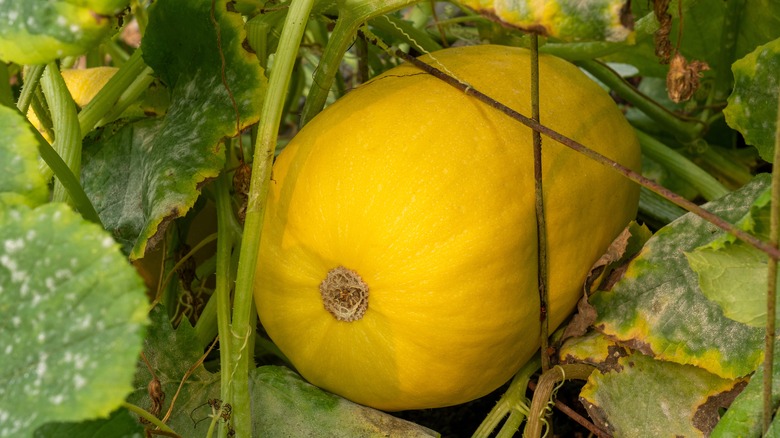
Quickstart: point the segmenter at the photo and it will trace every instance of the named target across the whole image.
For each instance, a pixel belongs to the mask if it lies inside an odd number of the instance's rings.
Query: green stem
[[[641,131],[636,130],[643,153],[648,157],[658,162],[670,170],[697,190],[707,200],[712,200],[723,196],[730,191],[711,175],[681,154],[672,149],[651,136]]]
[[[0,105],[9,107],[13,107],[14,105],[13,95],[10,83],[9,64],[4,62],[0,62]]]
[[[768,265],[767,320],[765,338],[764,376],[763,383],[763,432],[767,431],[772,421],[773,410],[772,401],[772,384],[774,365],[774,356],[776,325],[776,306],[778,258],[769,257]],[[771,185],[772,193],[770,216],[770,244],[777,248],[780,241],[780,170],[773,168]],[[780,163],[780,93],[778,93],[778,108],[775,137],[774,163]]]
[[[26,116],[34,94],[35,89],[37,88],[41,77],[45,68],[45,65],[34,65],[29,67],[24,79],[24,84],[21,91],[19,99],[17,102],[17,107],[21,112],[22,114]]]
[[[136,405],[126,402],[122,402],[121,406],[131,412],[148,421],[152,424],[156,426],[160,431],[166,432],[172,436],[181,437],[173,431],[170,427],[165,424],[159,419],[147,411],[140,407]]]
[[[543,373],[538,382],[531,404],[528,419],[523,436],[526,438],[539,438],[541,435],[543,420],[542,420],[555,390],[562,381],[575,379],[582,380],[587,380],[590,375],[596,368],[586,364],[568,364],[566,365],[558,365]]]
[[[431,37],[429,33],[414,26],[409,22],[390,14],[386,14],[370,21],[371,26],[390,35],[393,41],[406,43],[423,53],[428,53],[442,49],[442,46]]]
[[[509,414],[515,413],[516,416],[527,415],[529,411],[529,401],[525,396],[527,387],[531,377],[541,367],[541,360],[539,355],[535,355],[533,359],[526,363],[514,377],[507,390],[488,414],[474,433],[471,438],[485,438],[489,437],[504,418]],[[513,429],[516,433],[517,428]]]
[[[689,142],[701,137],[705,129],[705,124],[697,120],[682,119],[639,91],[605,64],[591,60],[576,61],[577,64],[616,93],[622,98],[629,102],[659,124],[662,129],[673,135],[682,142]]]
[[[360,26],[373,18],[414,3],[419,0],[355,0],[351,1],[339,2],[339,18],[329,40],[316,71],[311,88],[302,112],[300,125],[303,126],[311,120],[324,106],[343,57],[348,48],[352,43]]]
[[[46,97],[51,112],[56,137],[53,146],[76,178],[78,183],[80,173],[81,155],[81,136],[76,107],[57,65],[53,62],[48,64],[41,81],[42,88]],[[54,202],[72,202],[67,190],[60,181],[55,180],[52,198]]]
[[[218,334],[219,332],[218,326],[217,307],[218,298],[216,293],[213,293],[202,310],[194,327],[195,336],[198,341],[198,346],[204,348],[209,345]]]
[[[217,244],[216,287],[215,292],[217,312],[217,327],[220,340],[221,390],[221,399],[235,407],[239,407],[233,397],[234,381],[232,373],[235,344],[232,339],[230,312],[231,306],[230,298],[231,288],[231,271],[230,264],[233,245],[233,234],[230,226],[231,216],[233,215],[229,191],[230,183],[226,172],[222,172],[215,182],[215,196],[218,228],[217,235]],[[227,434],[222,432],[223,423],[220,423],[220,437]]]
[[[282,32],[262,109],[259,125],[259,129],[252,167],[252,177],[250,185],[244,231],[241,243],[241,255],[238,266],[234,304],[233,323],[233,334],[242,347],[235,351],[233,379],[235,404],[233,414],[233,421],[237,436],[251,437],[251,428],[250,403],[248,391],[248,376],[251,357],[249,353],[249,336],[254,330],[253,320],[257,317],[253,299],[254,277],[256,267],[267,194],[270,186],[271,170],[285,97],[289,86],[292,71],[296,61],[299,46],[314,0],[292,0]]]
[[[709,145],[702,154],[697,157],[704,166],[714,171],[723,178],[733,183],[735,187],[740,187],[748,183],[753,177],[749,167],[738,161],[730,158],[723,154],[728,154],[728,151],[713,145]]]
[[[127,88],[121,95],[109,112],[98,122],[98,125],[103,125],[119,118],[122,114],[127,109],[140,98],[142,94],[146,91],[154,80],[153,71],[150,67],[146,67],[141,73]]]
[[[644,187],[640,187],[639,207],[640,217],[651,226],[655,228],[660,228],[675,220],[686,213],[686,211],[664,198],[660,195]]]
[[[104,227],[94,207],[84,191],[78,180],[59,155],[37,130],[33,130],[37,140],[39,153],[43,160],[54,173],[59,181],[66,189],[75,207],[85,219]]]
[[[144,75],[148,68],[145,64],[142,57],[142,51],[139,47],[116,73],[85,107],[81,111],[78,116],[82,136],[88,134],[97,124],[102,119],[103,119],[129,87],[142,75]]]

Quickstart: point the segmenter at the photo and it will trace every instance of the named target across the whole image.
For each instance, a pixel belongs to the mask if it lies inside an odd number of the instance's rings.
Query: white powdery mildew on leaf
[[[120,404],[129,391],[137,355],[140,351],[146,301],[142,283],[108,236],[98,227],[85,221],[65,205],[48,204],[33,210],[25,207],[7,211],[0,209],[0,284],[4,292],[5,304],[0,306],[0,339],[0,351],[4,355],[0,365],[0,410],[8,420],[0,422],[0,436],[28,436],[41,424],[54,421],[77,421],[106,415]],[[100,328],[111,327],[107,332]]]

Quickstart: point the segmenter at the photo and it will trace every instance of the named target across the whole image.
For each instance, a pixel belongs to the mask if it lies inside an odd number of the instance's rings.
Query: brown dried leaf
[[[671,60],[670,67],[666,80],[669,97],[676,103],[689,100],[699,86],[699,79],[703,71],[709,70],[709,66],[706,62],[693,60],[689,63],[681,54],[677,53]]]

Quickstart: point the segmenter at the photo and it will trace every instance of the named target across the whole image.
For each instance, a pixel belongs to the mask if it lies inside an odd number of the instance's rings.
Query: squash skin
[[[358,403],[389,411],[449,406],[481,397],[507,381],[539,348],[539,302],[536,281],[537,266],[531,129],[407,64],[386,72],[353,91],[319,114],[291,141],[274,164],[255,283],[255,296],[260,319],[268,334],[308,381]],[[544,139],[543,165],[549,259],[550,329],[556,328],[575,308],[587,271],[636,213],[639,188],[618,174],[549,139]],[[635,134],[609,96],[574,66],[555,57],[541,55],[540,60],[541,122],[632,169],[639,169],[640,154]],[[529,53],[523,49],[498,46],[473,46],[441,50],[421,59],[451,73],[521,113],[530,114]],[[318,287],[329,271],[339,265],[357,272],[369,287],[368,309],[360,321],[338,322],[323,306]]]

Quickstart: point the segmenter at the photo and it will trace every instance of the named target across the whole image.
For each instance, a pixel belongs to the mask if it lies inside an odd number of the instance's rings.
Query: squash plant
[[[0,436],[387,436],[437,436],[448,424],[431,422],[439,410],[391,415],[353,402],[372,403],[315,376],[330,373],[325,360],[303,359],[276,337],[267,316],[257,325],[255,291],[263,314],[264,283],[276,263],[293,270],[305,266],[261,245],[263,232],[274,235],[275,196],[290,175],[284,167],[272,168],[277,153],[328,132],[362,129],[329,119],[327,105],[347,105],[354,88],[400,64],[435,86],[473,106],[492,99],[489,120],[499,120],[492,135],[505,135],[528,125],[542,133],[542,166],[548,150],[572,148],[601,176],[573,182],[564,174],[551,181],[543,203],[565,202],[567,184],[608,191],[640,189],[637,219],[609,248],[584,286],[576,315],[546,340],[535,307],[531,350],[544,341],[544,366],[508,344],[455,347],[466,357],[503,364],[493,383],[464,397],[447,396],[435,405],[459,403],[483,394],[521,368],[499,397],[486,399],[493,408],[461,434],[512,436],[526,419],[525,434],[538,437],[542,423],[561,424],[565,414],[543,415],[562,379],[583,379],[575,390],[590,419],[579,418],[595,434],[621,436],[757,436],[774,426],[771,415],[780,401],[780,373],[774,351],[777,240],[777,183],[771,172],[776,153],[780,5],[771,1],[688,0],[623,3],[615,0],[524,2],[413,2],[409,0],[372,0],[263,2],[254,0],[54,0],[46,2],[4,0],[0,6],[0,224]],[[641,174],[616,166],[593,153],[590,137],[579,137],[545,115],[548,92],[559,86],[545,71],[547,55],[573,63],[611,94],[629,124],[622,127],[642,145]],[[540,124],[533,121],[534,109],[501,115],[509,98],[492,89],[492,80],[463,85],[458,60],[419,66],[409,55],[428,55],[446,47],[485,44],[528,48],[529,63],[539,53]],[[577,238],[598,234],[580,213],[546,211],[528,222],[549,218],[545,240],[525,243],[531,255],[549,249],[551,330],[565,317],[556,313],[555,281],[570,274],[558,272],[555,237],[564,224],[581,224]],[[568,114],[586,132],[603,108]],[[611,209],[597,211],[612,228],[629,219]],[[381,138],[401,136],[381,113]],[[332,163],[333,168],[367,158],[355,151]],[[293,368],[316,384],[356,400],[349,401],[304,382]],[[483,374],[458,375],[459,392]],[[72,77],[109,71],[107,75],[76,84]],[[418,407],[391,399],[378,408]],[[423,155],[409,157],[409,169],[424,165]],[[530,105],[535,99],[524,91],[516,107]],[[587,267],[599,253],[573,259]],[[537,389],[533,401],[527,399],[530,379]],[[458,335],[443,331],[442,344]],[[407,99],[424,101],[423,90]]]

